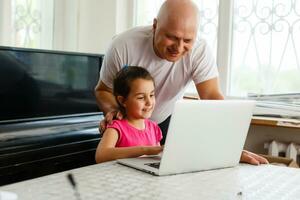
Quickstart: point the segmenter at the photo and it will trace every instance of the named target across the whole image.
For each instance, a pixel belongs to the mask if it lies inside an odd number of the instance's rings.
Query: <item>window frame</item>
[[[230,81],[230,74],[231,58],[232,48],[233,26],[233,18],[234,0],[219,0],[219,11],[218,32],[217,41],[218,39],[217,48],[217,57],[216,59],[219,72],[219,76],[220,86],[222,91],[225,96],[228,96],[229,92]]]

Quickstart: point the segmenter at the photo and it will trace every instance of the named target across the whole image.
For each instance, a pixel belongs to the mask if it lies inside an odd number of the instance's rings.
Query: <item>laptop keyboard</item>
[[[145,165],[155,168],[159,169],[160,163],[161,162],[157,162],[155,163],[146,163]]]

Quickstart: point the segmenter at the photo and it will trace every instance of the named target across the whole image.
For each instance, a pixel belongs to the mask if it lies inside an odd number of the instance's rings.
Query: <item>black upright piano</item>
[[[96,104],[94,89],[98,80],[100,69],[104,55],[66,52],[6,47],[0,46],[0,185],[8,184],[49,174],[93,164],[95,163],[94,155],[100,136],[98,129],[99,122],[103,117]]]

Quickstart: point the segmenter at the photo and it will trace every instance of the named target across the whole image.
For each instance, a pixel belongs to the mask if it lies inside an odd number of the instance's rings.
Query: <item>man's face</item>
[[[188,52],[191,50],[195,40],[197,32],[197,27],[195,23],[191,25],[187,23],[183,24],[177,23],[170,23],[160,24],[154,19],[153,30],[154,35],[153,44],[154,50],[157,56],[163,59],[165,59],[171,62],[175,62],[184,56]]]

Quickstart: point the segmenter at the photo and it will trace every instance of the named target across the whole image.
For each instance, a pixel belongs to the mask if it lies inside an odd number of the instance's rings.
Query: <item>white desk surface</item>
[[[51,175],[18,183],[0,187],[0,191],[8,191],[16,193],[19,197],[18,200],[59,200],[76,200],[73,189],[67,180],[66,175],[68,172],[72,172],[78,185],[79,192],[82,200],[109,199],[158,199],[167,200],[182,199],[187,200],[194,199],[217,200],[215,199],[229,200],[240,199],[267,200],[286,199],[291,200],[296,199],[300,199],[300,170],[298,169],[268,165],[254,166],[242,164],[237,167],[224,169],[160,177],[155,176],[124,166],[120,165],[115,162],[109,162],[102,164],[94,165]]]

